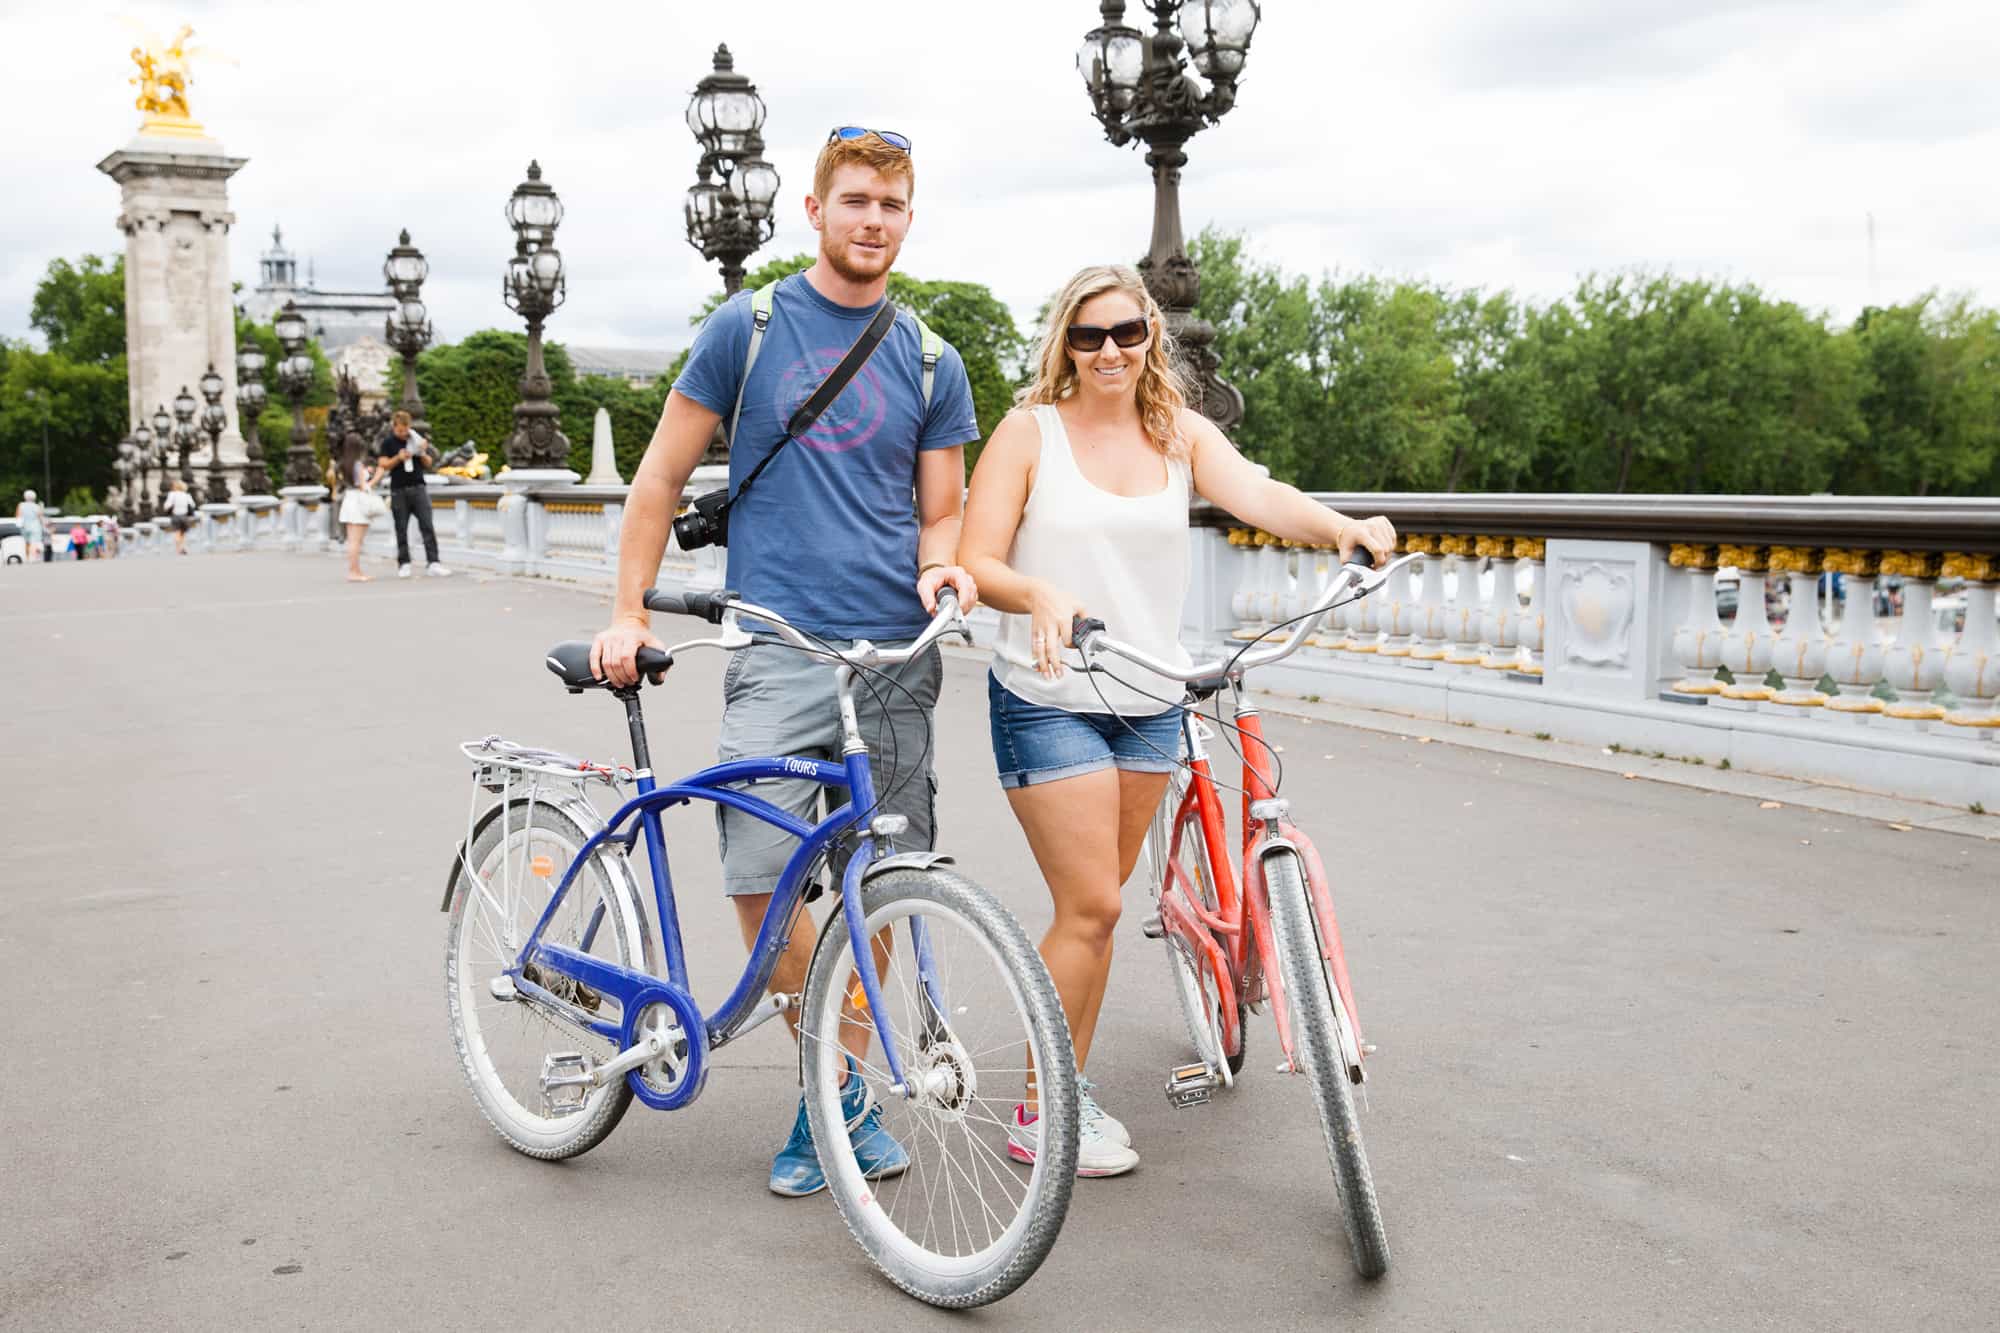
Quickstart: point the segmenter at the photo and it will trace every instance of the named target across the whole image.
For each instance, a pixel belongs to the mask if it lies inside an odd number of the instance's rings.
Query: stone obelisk
[[[229,156],[187,112],[187,26],[169,42],[154,42],[131,52],[139,68],[137,108],[145,113],[137,135],[97,165],[122,188],[122,207],[116,223],[126,236],[125,265],[129,422],[147,421],[160,405],[170,406],[184,385],[200,400],[199,382],[211,364],[224,380],[223,401],[230,420],[219,447],[233,483],[247,454],[236,417],[236,345],[228,239],[235,218],[228,205],[227,182],[248,160]],[[204,433],[199,450],[189,452],[198,478],[205,474],[209,443]]]

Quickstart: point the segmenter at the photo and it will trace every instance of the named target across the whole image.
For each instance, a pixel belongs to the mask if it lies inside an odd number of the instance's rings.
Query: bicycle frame
[[[1239,879],[1232,876],[1225,817],[1209,760],[1192,717],[1183,718],[1191,778],[1172,819],[1159,901],[1163,926],[1174,931],[1215,980],[1221,1011],[1224,1055],[1239,1055],[1240,1008],[1256,1001],[1259,980],[1268,987],[1280,1041],[1289,1063],[1294,1061],[1290,1016],[1275,947],[1262,862],[1271,851],[1288,847],[1299,855],[1324,956],[1360,1047],[1359,1024],[1323,863],[1309,837],[1286,818],[1262,819],[1252,811],[1276,794],[1265,764],[1273,754],[1262,733],[1261,719],[1236,682],[1231,682],[1242,755],[1242,833]],[[1216,911],[1207,910],[1179,865],[1178,851],[1185,837],[1201,838],[1214,879]]]
[[[637,792],[579,849],[506,974],[521,993],[627,1048],[634,1044],[632,1025],[640,1009],[659,1002],[669,1005],[689,1032],[689,1070],[670,1094],[658,1094],[633,1071],[626,1076],[638,1098],[656,1109],[674,1110],[698,1097],[706,1072],[706,1054],[745,1032],[788,941],[791,921],[817,859],[877,803],[868,753],[848,753],[841,764],[806,758],[751,758],[720,763],[663,787],[643,767],[636,778]],[[695,800],[730,806],[800,839],[774,890],[744,970],[731,994],[712,1015],[703,1016],[688,987],[685,958],[660,811]],[[541,938],[588,859],[609,842],[620,842],[628,853],[644,837],[666,962],[666,979],[617,965]],[[865,941],[859,889],[866,867],[882,853],[873,832],[863,832],[845,870],[841,890],[854,961],[896,1088],[905,1083],[881,997],[873,953]],[[759,779],[808,780],[827,787],[846,787],[850,800],[812,826],[766,801],[736,789],[735,784]],[[523,974],[531,963],[541,971],[558,973],[620,1000],[621,1023],[605,1022],[572,1005]],[[927,990],[932,990],[930,949],[914,921],[912,946]],[[600,907],[579,942],[587,950],[603,914]]]

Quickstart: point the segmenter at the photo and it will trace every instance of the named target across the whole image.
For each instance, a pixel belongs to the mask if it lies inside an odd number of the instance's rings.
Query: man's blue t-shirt
[[[913,501],[918,451],[967,445],[980,438],[968,380],[959,354],[947,344],[938,362],[928,412],[923,403],[921,338],[914,316],[903,311],[865,365],[805,435],[790,442],[732,508],[729,518],[729,578],[745,600],[779,612],[803,628],[828,637],[886,639],[914,637],[930,622],[916,594],[918,524]],[[730,449],[730,488],[736,493],[749,473],[784,438],[785,424],[858,338],[880,305],[857,308],[836,305],[796,274],[781,281],[773,295],[773,312],[743,396],[740,421]],[[730,420],[752,329],[751,294],[746,290],[710,314],[673,388]]]

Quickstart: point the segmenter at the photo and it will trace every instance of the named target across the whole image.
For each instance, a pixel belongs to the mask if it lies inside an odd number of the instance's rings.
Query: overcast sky
[[[347,0],[337,7],[231,3],[67,5],[1,0],[0,73],[16,116],[5,156],[12,203],[0,209],[0,335],[23,335],[34,282],[51,257],[117,251],[118,188],[93,165],[136,131],[126,15],[165,32],[184,19],[221,58],[197,63],[191,110],[244,166],[231,184],[234,274],[249,287],[274,220],[325,288],[380,287],[380,258],[404,225],[432,261],[428,297],[442,338],[511,325],[498,288],[511,240],[501,209],[532,155],[563,198],[569,302],[550,322],[551,336],[578,344],[676,345],[717,274],[685,243],[680,205],[698,154],[682,120],[689,93],[723,40],[768,102],[767,155],[783,175],[779,230],[764,256],[811,248],[800,201],[828,126],[852,122],[901,130],[914,140],[919,181],[905,272],[986,282],[1024,318],[1078,265],[1139,257],[1150,233],[1150,184],[1140,154],[1104,142],[1074,67],[1074,48],[1098,19],[1096,0],[922,1],[837,6],[793,0],[436,4]],[[1748,281],[1839,317],[1936,287],[2000,301],[2000,7],[1987,0],[1402,0],[1401,4],[1266,0],[1236,110],[1192,142],[1183,189],[1187,230],[1211,223],[1248,233],[1256,253],[1299,272],[1374,271],[1551,297],[1587,271],[1642,265]]]

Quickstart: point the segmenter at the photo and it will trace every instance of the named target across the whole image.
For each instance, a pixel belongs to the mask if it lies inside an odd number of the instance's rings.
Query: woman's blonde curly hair
[[[1071,277],[1052,302],[1035,359],[1035,376],[1016,396],[1016,407],[1059,403],[1076,392],[1078,376],[1065,344],[1065,333],[1083,302],[1114,290],[1131,296],[1140,306],[1153,333],[1139,375],[1136,397],[1144,431],[1151,443],[1170,459],[1185,460],[1192,449],[1178,422],[1187,398],[1179,375],[1171,363],[1170,340],[1162,312],[1135,269],[1121,265],[1099,265],[1085,268]]]

